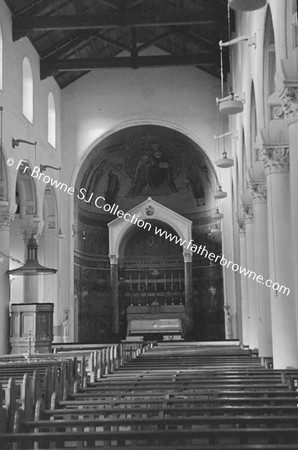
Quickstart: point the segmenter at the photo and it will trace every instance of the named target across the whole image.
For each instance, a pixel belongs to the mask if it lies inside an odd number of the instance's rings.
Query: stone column
[[[291,256],[292,252],[291,226],[290,219],[291,215],[290,198],[289,155],[289,149],[287,145],[281,145],[273,147],[269,144],[264,146],[263,153],[265,172],[267,178],[268,206],[268,230],[269,252],[269,265],[270,283],[279,283],[270,287],[272,331],[273,353],[273,361],[275,369],[285,369],[288,367],[298,367],[297,341],[295,310],[295,303],[292,260]]]
[[[119,298],[118,287],[119,283],[118,274],[118,257],[115,255],[109,255],[110,259],[110,285],[111,295],[112,317],[112,332],[118,340],[119,334]]]
[[[183,254],[184,258],[184,268],[185,290],[185,306],[186,322],[185,327],[186,325],[185,334],[186,332],[186,337],[191,338],[193,334],[194,328],[194,313],[193,292],[193,288],[192,265],[192,254],[184,252]]]
[[[296,89],[287,87],[283,94],[283,98],[282,102],[284,107],[285,118],[288,126],[289,136],[290,167],[290,188],[291,210],[292,247],[292,261],[294,269],[297,271],[298,263],[298,237],[297,233],[298,219],[298,209],[297,205],[298,199],[298,151],[297,151],[298,135],[298,79],[296,85]],[[298,277],[294,276],[294,283],[296,310],[296,329],[298,325]],[[297,67],[296,69],[296,78],[298,78]],[[298,329],[297,331],[297,340],[298,338]]]
[[[250,184],[253,198],[253,205],[255,229],[255,250],[256,272],[258,278],[259,274],[265,280],[269,279],[269,258],[268,241],[267,237],[268,233],[267,208],[267,185],[265,180],[256,182],[252,181]],[[259,357],[272,357],[272,341],[271,318],[270,293],[269,288],[255,280],[257,297],[257,306],[258,322],[257,320],[258,331]]]
[[[249,310],[249,347],[252,349],[258,349],[258,326],[257,322],[258,318],[257,310],[256,291],[256,283],[253,279],[253,276],[246,276]],[[253,214],[252,205],[246,205],[243,207],[244,211],[245,222],[246,236],[246,260],[247,262],[246,269],[255,272],[255,259],[254,236],[254,218]]]
[[[0,255],[4,259],[0,264],[0,293],[1,291],[0,300],[0,354],[4,354],[9,353],[9,309],[10,293],[9,276],[6,271],[9,270],[9,258],[4,256]],[[8,256],[10,255],[10,226],[13,216],[9,213],[0,213],[0,248],[3,253]]]
[[[248,295],[247,278],[241,274],[241,305],[242,331],[242,337],[241,344],[249,346],[249,308]],[[241,267],[247,267],[246,246],[246,234],[245,225],[244,221],[238,221],[239,229],[239,234],[240,256],[240,263]]]

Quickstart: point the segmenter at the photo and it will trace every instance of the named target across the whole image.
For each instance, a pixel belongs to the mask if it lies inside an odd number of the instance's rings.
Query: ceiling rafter
[[[109,44],[113,46],[122,50],[130,51],[131,47],[130,46],[125,44],[122,42],[117,41],[105,35],[98,33],[93,35],[94,38]]]
[[[14,17],[18,17],[19,18],[37,15],[40,13],[44,13],[44,9],[49,9],[49,7],[52,7],[51,12],[55,11],[56,13],[57,9],[57,5],[55,5],[55,2],[50,2],[47,0],[38,0],[40,1],[30,2],[30,4],[24,8],[15,11],[14,13]],[[59,5],[59,9],[63,8],[63,7],[69,3],[67,0],[66,0],[61,4]]]
[[[214,24],[210,17],[205,14],[197,14],[185,12],[180,14],[166,12],[135,13],[125,12],[123,13],[103,14],[97,17],[93,15],[83,17],[79,16],[61,15],[18,17],[13,18],[13,40],[15,41],[35,31],[56,30],[75,30],[119,28],[128,26],[139,27],[162,26],[171,26]]]
[[[155,36],[151,39],[139,45],[137,48],[139,52],[153,45],[172,34],[173,32],[172,30],[168,30],[164,32]]]
[[[117,11],[120,11],[121,7],[120,9],[119,6],[115,4],[110,1],[106,0],[96,0],[100,3],[113,9]]]
[[[44,79],[60,71],[88,71],[99,68],[118,68],[131,67],[136,68],[143,67],[166,66],[199,66],[212,65],[216,62],[214,56],[209,54],[200,54],[198,55],[176,56],[169,55],[145,56],[138,56],[137,58],[127,57],[100,58],[96,59],[89,58],[83,59],[75,59],[43,61],[40,62],[41,79]]]
[[[41,58],[42,77],[53,75],[61,89],[94,68],[109,67],[151,67],[162,65],[194,65],[214,76],[219,77],[220,73],[219,48],[218,41],[228,39],[227,0],[82,0],[5,0],[12,13],[13,19],[13,37],[14,41],[26,35],[35,47]],[[152,59],[142,60],[139,53],[154,46],[161,50],[162,54]],[[228,49],[224,48],[224,64],[228,68]],[[234,14],[231,10],[231,28],[233,29]],[[148,52],[151,58],[156,52]],[[201,58],[200,64],[196,64],[197,58]],[[125,51],[125,57],[120,54]],[[207,64],[202,64],[203,58]]]
[[[52,46],[52,47],[48,48],[46,53],[43,53],[41,56],[42,59],[46,59],[52,57],[54,57],[59,58],[78,45],[89,39],[90,35],[90,32],[82,32],[77,35],[71,38],[70,38],[63,42]]]

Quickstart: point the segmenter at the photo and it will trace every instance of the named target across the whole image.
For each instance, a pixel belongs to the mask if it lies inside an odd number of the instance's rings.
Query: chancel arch
[[[181,133],[166,127],[154,125],[140,125],[122,129],[107,137],[95,146],[85,159],[77,176],[76,187],[78,194],[74,199],[74,293],[78,301],[78,337],[81,342],[114,340],[124,333],[121,306],[123,299],[123,286],[129,286],[129,278],[124,278],[128,244],[139,232],[151,242],[155,225],[170,232],[183,242],[191,243],[188,248],[172,243],[179,251],[179,268],[184,297],[194,299],[189,304],[195,313],[187,315],[200,326],[187,326],[189,338],[192,333],[203,339],[224,337],[222,271],[218,264],[211,265],[206,256],[208,252],[221,253],[221,233],[217,221],[213,216],[215,209],[213,194],[218,183],[213,166],[203,150],[193,141]],[[172,276],[179,286],[179,273],[169,269],[166,275],[166,285],[170,290]],[[157,287],[164,283],[164,273],[160,271],[161,275],[156,280]],[[200,246],[206,249],[204,256],[194,252]],[[143,259],[150,259],[150,255],[145,253]],[[145,274],[135,272],[138,278]],[[170,291],[168,291],[168,302],[170,302]]]

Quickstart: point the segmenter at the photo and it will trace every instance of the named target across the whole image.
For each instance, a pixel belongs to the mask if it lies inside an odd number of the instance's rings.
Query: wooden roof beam
[[[155,67],[178,66],[203,66],[215,64],[217,58],[210,54],[200,54],[196,55],[179,56],[163,55],[130,57],[120,57],[106,58],[90,59],[92,58],[82,59],[54,60],[40,61],[40,74],[42,80],[58,72],[65,71],[88,71],[101,68],[129,68],[133,67],[135,69],[142,67]]]
[[[13,29],[13,40],[15,41],[35,31],[72,30],[121,28],[129,26],[138,27],[167,26],[174,26],[214,24],[214,22],[207,14],[197,13],[173,13],[156,11],[158,12],[133,12],[115,13],[97,16],[68,16],[62,15],[14,17],[12,21]]]

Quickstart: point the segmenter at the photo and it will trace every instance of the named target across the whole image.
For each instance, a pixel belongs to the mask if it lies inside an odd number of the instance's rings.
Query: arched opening
[[[213,194],[217,184],[216,175],[211,163],[199,146],[183,134],[166,127],[154,125],[141,125],[123,129],[107,137],[90,152],[81,167],[76,182],[79,195],[75,198],[74,219],[75,252],[74,257],[74,294],[78,301],[78,335],[81,342],[104,342],[115,339],[112,334],[111,285],[111,250],[109,246],[109,224],[118,217],[115,211],[131,212],[150,197],[171,212],[188,220],[191,225],[193,243],[217,254],[221,253],[221,233],[216,231],[216,221],[212,217],[215,211]],[[140,276],[141,291],[147,275],[148,301],[153,300],[156,285],[156,297],[160,297],[161,307],[165,301],[171,306],[172,299],[171,284],[173,279],[173,307],[181,307],[180,303],[179,282],[183,288],[184,277],[181,271],[185,263],[182,254],[182,247],[177,243],[169,242],[163,237],[158,238],[154,233],[155,219],[147,217],[152,224],[152,229],[141,229],[134,222],[120,246],[117,276],[120,311],[120,335],[125,337],[127,321],[127,307],[137,308],[139,299],[143,307],[149,306],[144,292],[139,292],[137,288]],[[197,253],[192,255],[191,285],[195,315],[195,326],[193,338],[208,340],[224,338],[222,273],[220,264],[210,264],[204,253],[203,256]],[[170,226],[165,216],[161,228],[169,233],[178,234],[175,225]],[[167,299],[163,289],[166,284]],[[158,248],[158,254],[151,253]],[[168,265],[165,270],[161,263]],[[149,264],[157,264],[156,269]],[[152,273],[157,270],[156,278]]]
[[[276,99],[269,99],[275,92],[276,61],[275,42],[274,30],[271,10],[269,6],[268,7],[265,24],[264,52],[264,79],[263,83],[264,87],[264,96],[265,114],[265,118],[266,122],[271,119],[272,119],[274,114],[273,110],[276,103]]]
[[[56,147],[56,111],[55,100],[54,96],[52,92],[49,92],[48,97],[48,141],[55,149]]]
[[[30,164],[25,162],[19,169],[16,181],[16,197],[15,202],[17,207],[14,219],[11,224],[11,236],[10,257],[11,257],[9,270],[18,268],[26,262],[27,254],[27,250],[26,245],[33,229],[32,220],[36,211],[36,194],[34,181],[30,175]],[[25,302],[25,298],[28,291],[26,284],[28,277],[16,276],[11,276],[10,279],[11,293],[10,297],[11,303],[20,303]]]
[[[22,75],[22,110],[25,117],[33,124],[33,78],[32,67],[29,58],[26,56],[23,60]]]

